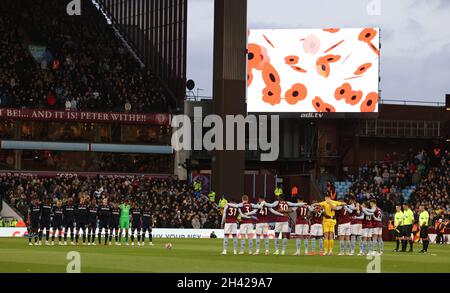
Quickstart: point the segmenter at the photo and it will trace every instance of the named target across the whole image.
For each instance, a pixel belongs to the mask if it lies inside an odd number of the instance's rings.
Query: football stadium
[[[351,0],[347,1],[245,0],[1,0],[0,11],[0,273],[8,273],[420,273],[450,273],[450,81],[448,34],[450,6],[445,0],[425,1]],[[251,287],[271,287],[262,280]]]

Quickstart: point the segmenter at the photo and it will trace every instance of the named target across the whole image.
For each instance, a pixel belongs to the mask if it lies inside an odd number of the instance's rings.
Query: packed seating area
[[[90,1],[82,0],[82,16],[71,17],[65,13],[67,2],[58,0],[35,1],[31,0],[1,0],[0,8],[0,107],[21,108],[34,108],[99,111],[134,112],[167,112],[166,95],[158,79],[146,68],[142,68],[122,44],[104,18]],[[45,56],[39,63],[28,48],[32,45],[38,45],[46,48]]]
[[[450,155],[449,151],[436,148],[430,152],[423,150],[416,152],[411,151],[401,156],[395,153],[386,155],[383,161],[369,163],[359,168],[359,173],[356,179],[353,183],[348,182],[340,182],[336,184],[341,191],[348,187],[348,193],[355,196],[360,200],[372,198],[376,198],[379,204],[386,213],[391,214],[395,213],[395,204],[398,203],[408,202],[412,203],[416,212],[418,211],[419,205],[423,204],[430,213],[430,218],[434,221],[441,218],[450,216]]]
[[[9,204],[25,215],[31,200],[37,198],[41,200],[45,198],[59,199],[65,202],[71,197],[76,203],[80,194],[87,194],[92,198],[107,198],[112,203],[120,203],[129,198],[132,203],[136,203],[140,206],[150,205],[155,221],[155,227],[162,228],[219,228],[221,216],[218,206],[210,201],[206,196],[196,197],[192,187],[186,183],[172,178],[168,179],[156,179],[140,177],[120,178],[104,178],[96,177],[92,178],[66,177],[40,178],[32,176],[1,176],[0,181],[0,189]]]

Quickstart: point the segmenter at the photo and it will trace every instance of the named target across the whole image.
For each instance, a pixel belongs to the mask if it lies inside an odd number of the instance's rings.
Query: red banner
[[[20,109],[0,108],[0,119],[29,120],[52,121],[63,121],[86,122],[115,123],[128,124],[138,124],[169,125],[169,115],[165,113],[157,114],[147,114],[125,113],[101,112],[90,112],[63,110],[28,109]]]

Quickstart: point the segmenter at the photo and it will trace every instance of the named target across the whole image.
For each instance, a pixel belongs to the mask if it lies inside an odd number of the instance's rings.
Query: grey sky
[[[381,4],[381,15],[368,15],[366,7],[372,0],[248,0],[248,28],[305,28],[346,27],[381,27],[381,95],[383,99],[443,102],[446,93],[450,93],[450,29],[450,0],[378,0]],[[196,81],[197,87],[201,88],[200,95],[211,96],[212,90],[213,13],[213,0],[189,0],[188,51],[188,77]]]

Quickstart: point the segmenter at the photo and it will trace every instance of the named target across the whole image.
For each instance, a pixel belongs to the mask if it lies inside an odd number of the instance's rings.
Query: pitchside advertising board
[[[380,58],[380,30],[376,28],[346,28],[344,29],[294,29],[250,30],[248,34],[247,95],[247,111],[255,113],[320,113],[327,116],[337,117],[341,114],[378,113]],[[322,115],[308,115],[312,117],[322,117]]]
[[[155,228],[152,233],[154,238],[159,239],[205,239],[211,238],[212,231],[219,239],[224,239],[224,234],[223,229],[172,229]],[[0,237],[25,237],[28,235],[27,228],[23,227],[16,227],[14,228],[0,228]],[[274,230],[269,230],[268,235],[269,239],[274,239],[275,235]],[[450,244],[450,234],[444,234],[444,241]],[[430,239],[432,243],[436,241],[436,234],[430,234]],[[252,238],[256,238],[256,234],[252,234]],[[94,234],[98,234],[98,230]],[[240,237],[239,233],[237,237]]]

